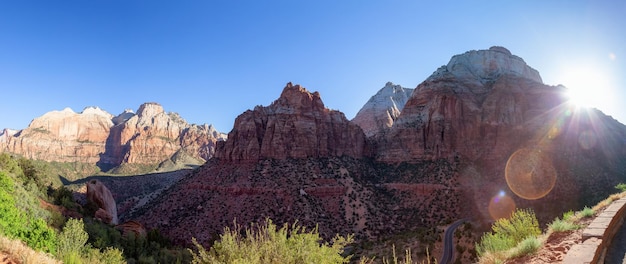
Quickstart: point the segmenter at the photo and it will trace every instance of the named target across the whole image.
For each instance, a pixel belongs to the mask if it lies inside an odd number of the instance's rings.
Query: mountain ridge
[[[68,108],[58,111],[51,111],[32,120],[28,127],[17,132],[6,129],[0,135],[0,149],[32,159],[65,162],[79,162],[96,164],[104,171],[123,164],[157,164],[166,159],[180,149],[184,149],[194,158],[205,160],[212,157],[216,142],[224,139],[224,135],[216,130],[212,125],[201,125],[189,124],[177,114],[172,112],[167,113],[159,103],[143,103],[135,114],[132,110],[126,110],[119,115],[115,116],[97,107],[87,107],[79,114]]]

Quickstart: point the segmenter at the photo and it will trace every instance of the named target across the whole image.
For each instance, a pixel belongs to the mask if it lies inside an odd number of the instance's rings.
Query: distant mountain
[[[387,82],[385,86],[379,90],[376,94],[369,99],[367,103],[363,106],[352,120],[353,122],[361,127],[367,137],[372,137],[382,132],[391,127],[400,114],[405,105],[412,93],[413,89],[401,87],[400,85],[395,85],[391,82]]]
[[[178,243],[188,243],[193,236],[206,245],[236,219],[238,223],[257,222],[269,217],[280,223],[297,221],[309,227],[319,224],[319,230],[327,238],[337,233],[354,233],[360,241],[390,238],[411,232],[417,234],[422,249],[436,241],[437,227],[461,218],[468,218],[478,225],[506,215],[515,207],[532,207],[544,223],[567,210],[593,204],[614,191],[613,186],[626,180],[626,127],[596,110],[579,108],[568,103],[564,95],[566,87],[543,85],[539,73],[505,48],[493,47],[487,50],[470,51],[453,57],[413,91],[403,108],[399,106],[405,89],[391,85],[376,95],[358,120],[374,120],[369,139],[357,123],[348,121],[342,113],[325,108],[318,93],[312,93],[297,85],[288,84],[275,102],[265,107],[259,106],[240,115],[226,141],[219,142],[214,158],[127,218],[137,219],[149,227],[156,227]],[[394,123],[378,122],[387,115]],[[394,98],[383,94],[400,94]]]
[[[205,160],[213,156],[216,142],[225,138],[224,134],[218,132],[211,125],[201,125],[189,124],[176,113],[166,113],[160,104],[154,103],[145,103],[140,106],[137,115],[128,109],[118,116],[114,116],[96,107],[85,108],[81,113],[76,113],[68,108],[61,111],[52,111],[34,119],[27,128],[16,132],[5,130],[0,136],[0,150],[21,155],[27,158],[49,161],[70,162],[78,162],[96,164],[105,170],[125,164],[156,164],[167,159],[176,152],[182,149],[194,158]]]

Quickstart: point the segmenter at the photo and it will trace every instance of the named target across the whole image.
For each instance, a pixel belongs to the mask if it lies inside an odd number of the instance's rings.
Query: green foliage
[[[566,211],[568,212],[563,213],[562,220],[564,221],[568,221],[572,220],[575,214],[574,213],[571,209],[570,211]]]
[[[538,221],[533,211],[529,209],[517,209],[509,219],[503,218],[498,220],[493,224],[492,229],[493,232],[503,234],[513,239],[514,243],[518,243],[530,236],[537,236],[541,234],[541,231],[539,227]]]
[[[616,185],[615,188],[621,192],[626,192],[626,184],[624,183],[620,183]]]
[[[499,252],[507,250],[515,246],[515,241],[510,237],[505,234],[495,233],[490,232],[483,235],[480,242],[476,244],[476,249],[479,256],[483,256],[488,252]]]
[[[43,219],[39,218],[31,218],[29,222],[30,223],[30,227],[24,235],[24,240],[31,248],[44,250],[46,252],[55,252],[56,250],[57,233],[47,225],[47,224]]]
[[[535,237],[528,237],[519,243],[519,244],[515,249],[511,257],[516,257],[528,255],[535,253],[541,246],[541,242]]]
[[[535,237],[541,234],[539,227],[538,221],[533,211],[528,209],[517,209],[508,219],[504,218],[497,220],[492,226],[492,232],[484,234],[480,242],[476,246],[479,256],[483,256],[488,252],[497,252],[504,251],[516,246],[519,243],[530,237]]]
[[[595,211],[593,209],[586,206],[580,212],[580,216],[584,218],[591,217],[595,214]]]
[[[232,230],[228,227],[224,229],[224,233],[208,252],[194,238],[192,242],[197,247],[197,252],[191,252],[193,256],[193,263],[347,263],[350,258],[341,255],[345,246],[353,241],[351,236],[345,237],[337,235],[330,243],[320,243],[322,240],[316,228],[308,231],[294,223],[290,228],[286,223],[280,230],[270,219],[266,219],[265,225],[255,225],[251,228],[246,228],[244,237],[238,230]]]
[[[5,172],[0,171],[0,234],[4,234],[10,238],[17,238],[27,243],[31,247],[37,250],[43,250],[47,252],[54,252],[56,248],[55,239],[56,235],[55,231],[47,226],[45,220],[36,217],[21,209],[17,206],[16,201],[13,197],[17,191],[23,190],[20,185],[15,185],[13,179],[8,176]],[[30,198],[24,196],[21,200]]]
[[[67,257],[73,258],[77,254],[79,257],[89,237],[87,233],[84,229],[84,224],[82,220],[73,219],[69,219],[66,224],[63,230],[60,234],[58,238],[58,256],[63,259]]]
[[[85,252],[81,259],[83,263],[93,263],[106,264],[110,264],[127,263],[123,256],[123,252],[117,248],[109,247],[102,250],[95,248],[90,247],[86,247]]]
[[[562,232],[579,229],[581,227],[577,225],[570,221],[566,220],[562,220],[558,218],[556,218],[549,226],[550,229],[555,232]]]

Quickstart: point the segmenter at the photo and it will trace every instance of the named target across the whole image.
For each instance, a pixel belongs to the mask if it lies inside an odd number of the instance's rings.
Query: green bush
[[[550,229],[555,232],[563,232],[573,230],[580,228],[579,226],[571,222],[566,220],[562,220],[558,218],[557,218],[550,224],[549,225]]]
[[[541,231],[539,227],[538,221],[533,211],[529,209],[517,209],[512,215],[509,219],[503,218],[496,221],[492,227],[492,232],[503,234],[513,239],[517,244],[528,237],[541,235]]]
[[[621,192],[625,192],[626,190],[626,184],[624,183],[620,183],[616,185],[615,188]]]
[[[46,252],[54,253],[56,250],[56,246],[57,236],[56,231],[50,228],[44,220],[40,218],[34,218],[29,220],[30,226],[27,232],[25,232],[23,241],[24,241],[32,248],[42,250]]]
[[[82,220],[73,219],[69,219],[60,235],[58,237],[58,256],[65,261],[67,257],[72,259],[77,256],[80,256],[89,237],[87,233],[84,229],[84,224]]]
[[[595,214],[595,211],[593,209],[586,206],[585,206],[581,212],[580,210],[580,216],[584,218],[591,217]]]
[[[492,226],[492,232],[484,234],[480,241],[476,246],[479,256],[483,256],[488,252],[498,252],[507,250],[514,247],[519,243],[530,237],[536,237],[542,233],[539,227],[538,221],[533,211],[529,209],[517,209],[508,219],[504,218],[497,220]]]
[[[519,243],[519,244],[516,248],[511,257],[515,257],[529,255],[535,253],[541,246],[541,242],[535,237],[528,237]]]
[[[293,263],[348,263],[350,256],[346,257],[341,255],[345,246],[353,241],[351,236],[345,237],[337,235],[330,243],[320,243],[322,240],[316,228],[308,231],[294,223],[290,228],[286,223],[280,230],[270,219],[266,219],[265,225],[255,225],[251,228],[246,228],[244,237],[236,230],[225,228],[224,233],[208,252],[194,238],[192,242],[197,247],[197,253],[192,251],[193,263]]]

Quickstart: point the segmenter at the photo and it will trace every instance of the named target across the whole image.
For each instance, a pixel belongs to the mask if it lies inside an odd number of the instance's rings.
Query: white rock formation
[[[392,126],[394,122],[400,114],[404,106],[411,95],[414,89],[401,87],[400,85],[395,85],[391,82],[387,82],[385,86],[381,89],[373,96],[369,100],[360,110],[352,120],[355,123],[361,127],[367,137],[373,136]]]
[[[510,51],[503,47],[494,46],[487,50],[473,50],[452,57],[448,64],[441,67],[434,72],[426,81],[430,81],[435,79],[444,78],[449,74],[456,78],[465,81],[474,81],[479,86],[484,86],[490,82],[492,82],[502,75],[507,74],[525,78],[535,81],[542,84],[543,83],[538,71],[527,65],[522,58],[512,55]],[[475,93],[482,93],[487,91],[477,90],[471,90]]]

